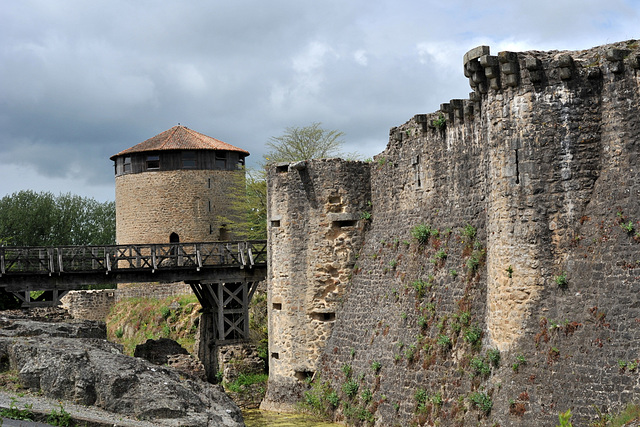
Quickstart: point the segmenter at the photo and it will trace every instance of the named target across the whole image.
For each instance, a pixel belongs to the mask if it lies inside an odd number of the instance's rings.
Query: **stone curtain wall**
[[[113,305],[122,300],[130,298],[152,298],[163,299],[172,296],[188,294],[192,292],[189,285],[182,283],[173,283],[171,284],[149,284],[128,286],[117,289],[97,290],[86,290],[70,291],[66,296],[62,298],[62,307],[66,309],[74,319],[95,320],[104,321],[108,315]]]
[[[464,56],[464,70],[473,90],[469,100],[452,100],[434,114],[420,114],[391,131],[387,149],[371,162],[371,222],[355,264],[350,286],[336,312],[336,320],[315,373],[316,393],[338,397],[323,401],[338,420],[372,421],[381,426],[436,422],[446,425],[555,425],[559,412],[572,409],[574,425],[584,425],[598,417],[597,410],[616,412],[640,397],[638,363],[640,343],[640,176],[638,172],[640,83],[640,50],[635,40],[578,52],[503,52],[491,57],[488,46],[475,49]],[[270,280],[287,292],[301,293],[301,285],[313,283],[298,275],[304,267],[322,264],[307,249],[324,232],[312,226],[315,212],[303,197],[305,186],[301,181],[282,181],[288,175],[270,174],[270,202],[279,208],[278,214],[299,224],[300,230],[291,234],[270,232],[272,252]],[[316,194],[352,184],[335,174],[310,187]],[[285,311],[285,298],[280,315],[286,313],[303,343],[311,319]],[[412,232],[418,224],[425,237],[421,244]],[[289,297],[295,308],[302,308],[300,297]],[[302,347],[295,361],[307,360]],[[290,378],[281,368],[277,375]]]
[[[367,221],[360,218],[370,209],[370,184],[369,165],[361,162],[348,162],[338,159],[326,159],[299,163],[292,165],[277,165],[270,168],[268,183],[268,223],[269,245],[268,298],[269,326],[269,381],[267,394],[261,406],[264,409],[291,409],[300,396],[302,385],[315,374],[319,357],[336,321],[336,312],[348,285]]]
[[[220,226],[218,216],[228,215],[229,198],[236,190],[238,171],[180,170],[176,171],[151,171],[135,174],[116,176],[116,239],[119,244],[169,243],[169,235],[174,232],[178,234],[181,242],[214,241],[220,240]]]
[[[111,290],[93,290],[71,291],[61,299],[62,307],[68,311],[72,318],[77,319],[101,321],[105,321],[111,308],[115,303],[117,290],[113,289]]]

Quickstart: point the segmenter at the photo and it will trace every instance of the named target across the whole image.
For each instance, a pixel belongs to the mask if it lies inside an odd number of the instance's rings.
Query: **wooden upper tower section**
[[[138,144],[114,155],[109,158],[115,162],[115,172],[116,176],[133,173],[139,173],[147,171],[165,171],[186,169],[199,170],[234,170],[243,165],[245,157],[249,156],[249,152],[219,140],[195,131],[184,126],[178,125]]]

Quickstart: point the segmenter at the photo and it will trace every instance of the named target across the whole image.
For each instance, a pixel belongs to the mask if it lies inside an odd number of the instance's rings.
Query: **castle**
[[[559,413],[572,409],[574,425],[585,425],[606,413],[616,413],[640,398],[640,201],[640,119],[640,46],[633,40],[581,51],[503,52],[491,56],[489,46],[474,48],[464,56],[463,69],[473,91],[467,100],[451,100],[433,114],[419,114],[390,131],[388,147],[370,163],[330,159],[271,166],[268,177],[270,380],[263,408],[289,410],[300,401],[338,420],[379,425],[556,425]]]
[[[238,190],[238,171],[242,170],[249,152],[195,131],[184,126],[178,125],[119,153],[110,157],[114,162],[116,181],[116,240],[118,244],[143,243],[167,243],[227,240],[231,238],[226,226],[220,219],[231,215],[229,196]]]

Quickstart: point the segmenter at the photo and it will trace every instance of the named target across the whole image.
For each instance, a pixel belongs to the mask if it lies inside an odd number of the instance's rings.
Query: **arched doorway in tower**
[[[170,243],[170,255],[175,256],[178,252],[177,248],[178,249],[177,245],[180,241],[178,233],[172,232],[169,237]]]

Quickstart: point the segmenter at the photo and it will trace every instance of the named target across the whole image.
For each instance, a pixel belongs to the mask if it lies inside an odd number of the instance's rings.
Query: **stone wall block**
[[[501,72],[507,75],[517,74],[519,70],[518,65],[516,62],[510,62],[508,63],[502,63],[500,68]]]
[[[473,119],[474,113],[474,102],[471,100],[465,100],[463,104],[463,112],[464,118],[469,119],[469,120]]]
[[[630,51],[626,49],[610,48],[605,51],[605,57],[607,61],[613,62],[622,61],[628,54],[629,56]]]
[[[558,56],[557,61],[559,73],[560,80],[568,80],[572,78],[573,74],[574,64],[573,59],[569,54],[563,54]]]
[[[532,71],[539,70],[542,66],[541,62],[538,58],[532,57],[526,57],[525,60],[525,68],[530,71]]]
[[[499,61],[497,56],[484,55],[479,58],[480,65],[484,68],[484,73],[486,78],[486,82],[491,89],[495,91],[499,90],[501,87],[500,78],[500,74]],[[481,92],[486,93],[486,89],[482,85],[482,83],[479,84]]]
[[[449,103],[453,111],[454,119],[457,122],[464,120],[464,100],[460,99],[454,99],[449,101]]]
[[[510,87],[517,87],[519,83],[518,74],[509,74],[505,76],[505,84]]]
[[[498,53],[498,58],[499,62],[503,64],[508,63],[517,63],[518,59],[518,56],[517,52],[506,51],[502,51]]]
[[[490,47],[488,46],[479,46],[470,50],[466,53],[465,54],[463,58],[463,63],[466,64],[483,56],[488,55],[489,55],[490,51]]]

